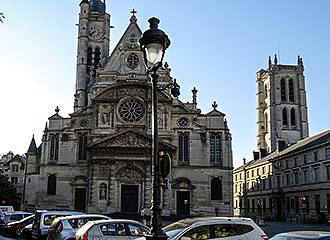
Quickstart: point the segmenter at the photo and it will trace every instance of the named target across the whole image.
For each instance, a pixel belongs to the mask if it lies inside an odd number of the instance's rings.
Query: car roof
[[[53,211],[44,210],[40,211],[40,212],[45,215],[60,214],[71,214],[80,215],[84,214],[82,212],[72,211],[68,211],[62,210],[64,211],[58,210],[60,211]]]
[[[249,218],[231,217],[196,217],[194,218],[188,218],[177,221],[183,223],[190,225],[198,222],[199,223],[207,223],[220,222],[218,221],[229,223],[239,223],[246,222],[253,223],[253,220]]]
[[[111,218],[104,215],[94,214],[80,214],[78,215],[74,215],[62,217],[57,218],[57,219],[62,220],[78,219],[82,218],[95,217],[102,217],[110,219]]]
[[[134,220],[124,219],[110,219],[106,220],[100,220],[90,221],[96,224],[109,223],[114,223],[121,222],[128,223],[132,223],[136,224],[143,225],[143,224],[139,222]]]
[[[12,212],[8,212],[4,214],[6,215],[10,215],[21,214],[28,214],[32,215],[33,213],[21,211],[16,211]]]
[[[330,232],[320,231],[296,231],[294,232],[290,232],[278,234],[277,236],[281,236],[296,237],[304,238],[308,239],[310,237],[323,237],[330,236]]]

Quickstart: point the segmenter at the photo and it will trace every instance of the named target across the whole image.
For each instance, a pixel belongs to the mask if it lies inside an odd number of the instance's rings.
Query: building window
[[[304,179],[304,183],[308,183],[308,170],[304,170],[303,175]]]
[[[261,182],[262,180],[262,189],[265,190],[266,188],[266,179],[262,179]]]
[[[237,193],[237,184],[234,185],[235,193]]]
[[[277,177],[276,175],[277,181],[277,186],[278,188],[281,187],[280,175],[278,175]]]
[[[327,160],[328,159],[330,158],[330,148],[326,148],[325,150],[325,154]]]
[[[296,185],[299,184],[299,176],[297,171],[295,172],[294,173],[294,180]]]
[[[286,174],[286,183],[288,187],[290,184],[290,174]]]
[[[293,81],[291,78],[289,81],[289,100],[290,102],[294,102],[294,88]]]
[[[320,195],[315,195],[315,209],[317,214],[320,214]]]
[[[330,180],[330,166],[326,166],[327,172],[327,180]],[[330,209],[330,204],[329,207]]]
[[[286,86],[285,81],[282,77],[281,82],[281,101],[286,101]]]
[[[100,200],[104,200],[107,199],[107,185],[105,183],[101,183],[99,187],[99,198]]]
[[[211,200],[222,200],[222,184],[220,179],[218,178],[213,178],[211,181]]]
[[[269,212],[272,212],[273,211],[273,207],[272,204],[273,206],[272,202],[272,198],[269,198]]]
[[[11,183],[14,184],[18,184],[18,177],[11,177]]]
[[[296,117],[295,110],[293,107],[290,111],[291,126],[296,126]]]
[[[253,169],[251,173],[252,177],[254,177],[254,171]]]
[[[269,189],[273,188],[272,187],[272,179],[269,175],[268,181]]]
[[[319,182],[320,180],[320,169],[318,168],[314,168],[314,178],[315,182]]]
[[[286,160],[285,163],[285,168],[289,168],[289,160]]]
[[[318,161],[319,157],[318,159],[318,151],[314,151],[316,152],[313,152],[314,157],[314,161]]]
[[[19,166],[17,164],[13,164],[12,167],[12,172],[18,172],[18,170]]]
[[[247,174],[247,178],[249,178],[249,171],[247,171],[246,174]]]
[[[189,161],[189,134],[187,133],[180,133],[178,138],[179,144],[178,142],[179,150],[179,162],[184,162],[188,163]]]
[[[247,199],[247,212],[251,211],[250,210],[250,199]],[[329,196],[329,202],[330,200],[330,194]]]
[[[239,178],[241,181],[242,177],[242,173],[240,173]]]
[[[222,157],[221,140],[221,134],[219,133],[212,133],[210,137],[210,159],[211,163],[222,163]]]
[[[287,212],[289,215],[290,211],[290,198],[288,197],[287,196],[286,201]]]
[[[55,174],[53,174],[48,177],[47,191],[47,195],[56,195],[56,190],[57,178]]]
[[[307,154],[304,154],[303,157],[303,164],[306,164],[307,162]]]
[[[299,196],[295,196],[295,207],[294,207],[297,214],[299,213]]]
[[[327,213],[330,214],[330,194],[327,194]]]
[[[59,144],[59,136],[57,135],[51,135],[50,138],[51,143],[50,148],[50,160],[58,160]]]
[[[255,212],[255,201],[256,200],[252,199],[252,212]]]
[[[78,160],[87,160],[87,134],[85,133],[83,134],[79,134],[78,139]]]
[[[294,166],[297,166],[297,157],[295,157],[294,160]]]
[[[288,125],[287,112],[286,108],[283,108],[282,113],[282,117],[283,125],[286,126]]]

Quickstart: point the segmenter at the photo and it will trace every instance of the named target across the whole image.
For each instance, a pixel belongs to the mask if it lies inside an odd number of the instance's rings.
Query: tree
[[[21,194],[17,193],[16,190],[10,182],[9,183],[8,177],[0,173],[0,205],[5,205],[14,206],[14,208],[16,208],[20,206],[21,196]]]

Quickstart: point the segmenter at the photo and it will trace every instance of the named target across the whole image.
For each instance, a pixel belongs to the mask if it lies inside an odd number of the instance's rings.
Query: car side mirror
[[[191,238],[190,237],[186,237],[184,236],[179,239],[181,240],[191,240]]]

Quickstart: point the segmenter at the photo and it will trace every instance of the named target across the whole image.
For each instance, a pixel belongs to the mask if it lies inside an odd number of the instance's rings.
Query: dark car
[[[5,235],[14,236],[19,236],[20,233],[23,228],[28,225],[32,223],[33,223],[34,219],[34,215],[31,215],[27,217],[15,222],[8,223],[5,229],[4,228],[4,233]]]
[[[19,239],[30,240],[32,239],[32,223],[24,227],[21,231],[19,235]]]
[[[330,240],[330,232],[312,231],[298,231],[294,232],[282,233],[276,235],[269,240]]]

